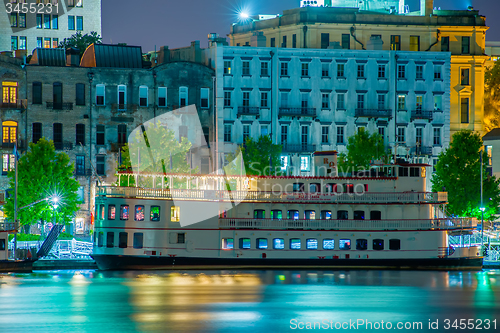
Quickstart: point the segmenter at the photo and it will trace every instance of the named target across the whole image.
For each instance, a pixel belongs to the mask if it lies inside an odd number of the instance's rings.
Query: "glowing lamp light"
[[[57,209],[59,207],[57,206],[59,205],[55,204],[53,205],[54,209]]]
[[[480,207],[480,209],[483,213],[485,211],[485,207]]]
[[[249,18],[249,14],[246,12],[240,12],[239,15],[240,19],[247,19]]]

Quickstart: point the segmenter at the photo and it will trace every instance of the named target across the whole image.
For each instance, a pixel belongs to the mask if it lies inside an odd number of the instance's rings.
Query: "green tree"
[[[189,154],[192,144],[187,138],[183,137],[181,141],[176,140],[174,131],[161,125],[161,121],[149,125],[145,131],[137,130],[131,143],[126,143],[121,150],[122,162],[117,171],[126,171],[130,172],[139,170],[142,173],[172,173],[181,174],[198,173],[198,168],[191,168],[190,161],[191,156]],[[135,176],[120,176],[117,184],[120,186],[135,186]],[[152,178],[140,177],[139,185],[145,187],[153,187]],[[161,177],[154,181],[157,181],[156,186],[161,186]],[[185,182],[179,182],[179,184],[185,184]]]
[[[485,128],[487,132],[495,128],[500,127],[500,61],[496,61],[494,66],[488,68],[485,72],[484,111],[484,122]]]
[[[234,154],[228,154],[227,159],[231,163],[225,168],[226,173],[235,175],[242,174],[241,165],[241,156],[244,161],[245,175],[281,175],[281,159],[282,145],[277,144],[273,144],[271,138],[267,135],[263,135],[257,140],[250,138],[246,140],[245,145],[240,146]]]
[[[436,167],[436,171],[433,175],[432,180],[432,190],[435,192],[444,191],[448,192],[448,198],[449,202],[448,209],[448,213],[458,216],[467,216],[481,218],[481,213],[479,209],[481,204],[480,199],[480,153],[483,143],[479,134],[468,130],[461,130],[453,135],[450,147],[440,154]],[[484,213],[485,219],[490,219],[492,215],[497,213],[498,207],[500,200],[499,180],[493,176],[489,176],[486,169],[487,161],[487,155],[483,150],[483,204],[486,209]]]
[[[338,160],[339,172],[342,173],[350,172],[358,170],[368,170],[372,161],[375,160],[385,159],[390,154],[385,150],[383,137],[377,133],[370,134],[364,130],[360,130],[355,135],[348,138],[347,150],[347,154],[343,153],[339,154]]]
[[[94,31],[84,35],[79,31],[68,38],[65,38],[63,41],[59,43],[58,47],[66,49],[71,48],[77,48],[80,52],[80,58],[87,48],[92,44],[102,44],[102,38]]]
[[[18,210],[18,218],[22,226],[36,223],[41,220],[46,221],[52,221],[55,216],[58,223],[68,222],[74,217],[74,213],[78,210],[78,206],[81,202],[78,198],[77,191],[80,184],[73,178],[74,166],[67,154],[63,152],[56,152],[52,141],[41,138],[37,144],[30,143],[28,152],[21,156],[18,162],[18,208],[25,206],[40,200],[42,201],[30,207]],[[4,208],[5,213],[9,220],[14,220],[14,200],[15,174],[12,170],[8,175],[10,179],[11,196],[6,201]],[[59,199],[58,207],[55,211],[50,200],[42,200],[56,195]]]

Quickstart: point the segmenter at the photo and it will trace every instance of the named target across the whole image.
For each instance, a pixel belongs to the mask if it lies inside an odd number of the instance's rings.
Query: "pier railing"
[[[463,229],[474,228],[478,221],[474,218],[427,219],[418,219],[412,220],[408,219],[384,220],[334,220],[330,219],[312,220],[274,219],[219,218],[219,228],[236,229],[289,229],[312,230],[418,230]]]
[[[225,201],[276,202],[285,202],[290,203],[294,202],[349,203],[377,203],[381,204],[392,203],[446,203],[448,199],[447,192],[441,192],[436,193],[428,192],[384,192],[380,193],[376,192],[342,193],[303,193],[299,192],[293,193],[269,192],[257,191],[238,191],[183,189],[155,189],[143,188],[106,186],[97,188],[97,196],[133,198],[147,198],[170,199],[196,200],[219,201]]]

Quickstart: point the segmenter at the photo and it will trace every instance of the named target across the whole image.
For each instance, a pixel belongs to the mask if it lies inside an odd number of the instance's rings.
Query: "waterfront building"
[[[470,129],[484,134],[483,118],[484,108],[484,81],[485,63],[489,57],[485,55],[485,34],[488,28],[484,17],[471,7],[460,10],[442,10],[434,8],[434,0],[420,0],[420,11],[410,12],[404,0],[368,0],[364,1],[338,0],[326,0],[322,1],[301,1],[302,7],[284,11],[282,15],[265,16],[261,15],[251,16],[232,25],[229,37],[231,46],[262,46],[291,49],[311,48],[316,49],[340,48],[351,50],[364,50],[372,37],[380,37],[383,42],[383,50],[410,51],[451,52],[450,107],[450,122],[451,134],[462,129]]]

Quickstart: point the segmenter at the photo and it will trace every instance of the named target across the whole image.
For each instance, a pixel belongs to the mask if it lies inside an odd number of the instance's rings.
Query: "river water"
[[[0,274],[0,332],[238,332],[250,332],[254,333],[307,331],[374,332],[388,329],[413,332],[445,332],[500,331],[500,270],[486,270],[475,272],[389,271],[269,271],[105,272],[89,271],[42,271],[29,274]]]

